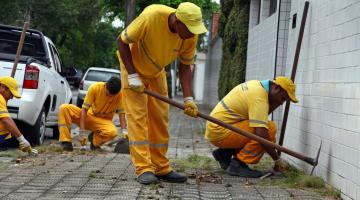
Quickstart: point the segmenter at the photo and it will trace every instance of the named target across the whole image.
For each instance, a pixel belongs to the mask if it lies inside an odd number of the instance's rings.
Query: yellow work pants
[[[236,149],[236,157],[245,163],[250,164],[255,164],[259,162],[265,151],[261,145],[261,144],[254,140],[248,138],[230,130],[223,128],[225,133],[226,132],[230,133],[223,139],[218,141],[211,141],[211,143],[220,148]],[[240,129],[250,133],[255,134],[255,128],[249,126],[249,120],[244,120],[234,124],[232,124],[236,127]],[[269,127],[268,132],[271,141],[275,143],[276,139],[275,134],[276,136],[276,127],[275,122],[269,121],[268,126]]]
[[[157,175],[163,175],[168,173],[172,170],[169,165],[169,161],[166,157],[169,139],[168,126],[168,121],[169,105],[145,94],[136,92],[128,88],[127,72],[122,68],[121,77],[122,75],[123,98],[123,102],[128,122],[128,131],[131,159],[136,169],[136,174],[140,175],[145,172],[152,172]],[[163,96],[167,96],[167,85],[165,72],[163,72],[154,78],[147,78],[141,77],[141,79],[146,88]]]
[[[117,129],[111,120],[98,117],[88,114],[86,118],[85,129],[93,132],[93,142],[94,146],[100,146],[106,142],[111,140],[117,136]],[[71,135],[71,126],[73,122],[79,126],[80,120],[81,108],[71,104],[62,104],[60,107],[58,116],[59,138],[59,142],[72,142]]]

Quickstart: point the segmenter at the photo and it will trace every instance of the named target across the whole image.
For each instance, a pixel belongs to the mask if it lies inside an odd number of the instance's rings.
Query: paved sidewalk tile
[[[34,199],[38,200],[75,199],[124,199],[128,200],[137,199],[184,199],[195,200],[237,199],[256,200],[279,199],[324,199],[316,193],[303,190],[282,188],[274,186],[265,187],[257,184],[259,180],[251,180],[227,175],[219,169],[215,174],[218,178],[219,183],[208,183],[189,178],[188,184],[172,184],[162,182],[156,185],[145,186],[137,183],[129,155],[116,154],[109,151],[97,153],[90,152],[63,154],[59,153],[41,154],[36,158],[30,158],[24,162],[17,163],[6,157],[0,157],[0,199]],[[181,159],[194,154],[211,157],[211,152],[214,147],[204,140],[203,136],[205,121],[185,116],[181,110],[171,108],[170,125],[171,139],[168,153],[169,159]]]

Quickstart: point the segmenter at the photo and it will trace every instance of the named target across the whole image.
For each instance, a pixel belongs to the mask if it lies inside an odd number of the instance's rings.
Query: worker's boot
[[[163,180],[167,182],[178,183],[182,183],[187,181],[187,177],[176,172],[174,171],[172,171],[167,174],[163,175],[157,175],[157,178]]]
[[[146,185],[154,183],[157,183],[158,182],[158,178],[153,174],[155,173],[149,172],[145,172],[143,173],[137,177],[137,181],[142,184]]]
[[[73,146],[71,142],[61,142],[62,150],[68,152],[72,152],[73,150]]]
[[[227,169],[231,161],[232,156],[235,152],[235,150],[233,149],[224,149],[220,148],[213,151],[212,154],[216,161],[218,161],[222,169],[225,170]]]
[[[227,173],[233,176],[237,176],[249,178],[258,178],[262,176],[263,174],[262,172],[255,170],[250,169],[247,164],[243,162],[236,158],[232,158],[229,166],[226,171],[227,171]]]
[[[93,143],[93,134],[95,133],[91,132],[88,136],[88,139],[90,143],[90,149],[94,151],[96,150],[100,150],[101,148],[99,146],[95,146]]]

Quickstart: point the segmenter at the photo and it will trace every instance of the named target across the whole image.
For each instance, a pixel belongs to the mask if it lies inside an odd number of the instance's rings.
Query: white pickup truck
[[[58,136],[57,124],[58,116],[58,111],[61,104],[67,103],[71,103],[72,93],[69,85],[66,79],[63,75],[63,69],[61,65],[61,60],[53,42],[39,31],[29,29],[26,34],[24,44],[14,78],[17,80],[22,98],[9,100],[7,105],[12,118],[14,119],[24,136],[34,145],[42,144],[44,140],[46,127],[52,127],[54,136]],[[0,24],[0,76],[10,76],[12,70],[16,52],[22,29],[20,28]]]

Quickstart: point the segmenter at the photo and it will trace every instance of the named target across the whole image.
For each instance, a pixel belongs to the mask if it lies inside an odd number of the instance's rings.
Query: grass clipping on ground
[[[193,155],[189,155],[187,158],[183,159],[177,159],[173,160],[174,168],[176,170],[180,172],[184,172],[187,169],[193,169],[198,170],[196,169],[206,170],[210,170],[215,169],[216,164],[214,160],[213,159],[206,156],[202,156],[195,154],[191,154]]]
[[[275,185],[286,188],[295,188],[308,189],[316,192],[324,196],[334,197],[336,199],[340,199],[341,194],[340,190],[337,189],[327,184],[322,178],[305,174],[304,172],[297,169],[291,166],[290,165],[290,169],[279,178],[266,178],[261,181],[260,184],[265,185],[270,185],[274,186]],[[264,156],[262,160],[257,164],[252,166],[253,168],[258,170],[265,171],[269,169],[273,164],[272,159],[268,156]]]

